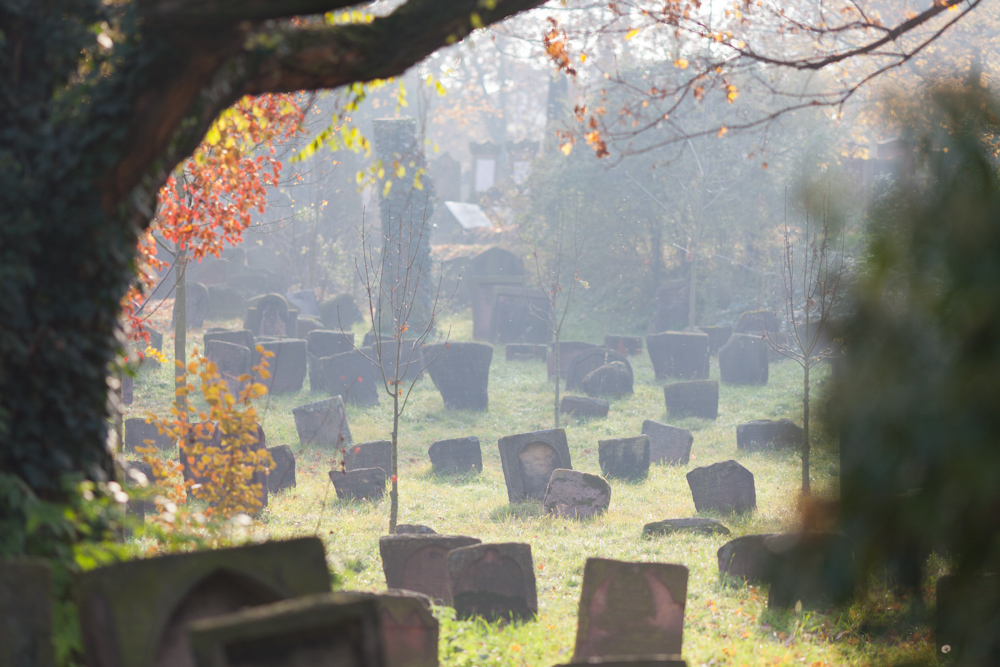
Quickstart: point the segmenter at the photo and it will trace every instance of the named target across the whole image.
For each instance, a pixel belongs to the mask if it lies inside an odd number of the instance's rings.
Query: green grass
[[[697,419],[669,421],[664,408],[661,381],[656,381],[647,355],[630,358],[635,372],[635,395],[612,402],[609,418],[564,422],[574,469],[600,474],[596,442],[603,438],[639,435],[643,419],[653,419],[692,429],[695,435],[689,466],[654,466],[643,483],[612,483],[611,509],[599,518],[582,522],[544,517],[538,504],[508,505],[496,441],[503,435],[551,427],[553,393],[542,363],[506,361],[498,345],[490,370],[490,411],[480,413],[447,411],[429,377],[419,381],[400,423],[400,523],[425,523],[440,533],[472,535],[486,542],[515,541],[530,543],[536,570],[539,611],[537,621],[501,626],[454,620],[451,609],[439,608],[442,665],[528,665],[543,667],[571,660],[583,566],[587,557],[678,563],[690,568],[684,635],[684,658],[692,665],[802,664],[806,665],[887,664],[904,660],[933,663],[933,650],[921,611],[879,588],[854,607],[796,614],[767,612],[765,590],[753,586],[731,587],[719,582],[715,552],[729,538],[689,534],[645,540],[640,533],[645,522],[697,515],[684,474],[695,467],[733,458],[754,473],[758,510],[750,515],[719,517],[736,535],[795,530],[800,461],[795,453],[737,453],[735,439],[737,424],[753,419],[787,417],[801,423],[801,369],[791,362],[773,364],[767,387],[721,387],[719,420]],[[304,391],[297,395],[270,396],[259,409],[269,445],[290,444],[297,457],[297,488],[271,498],[269,507],[249,530],[252,539],[318,535],[326,544],[330,565],[343,573],[346,588],[376,591],[385,587],[377,541],[388,526],[388,499],[372,503],[338,502],[326,473],[338,458],[338,452],[299,446],[291,411],[294,406],[325,397]],[[484,470],[481,475],[432,476],[426,448],[436,439],[478,435],[483,449]],[[136,383],[137,402],[126,416],[142,416],[148,408],[163,413],[172,394],[171,370],[145,371]],[[350,428],[356,442],[388,438],[392,421],[390,401],[384,398],[380,407],[347,409]],[[821,447],[813,456],[811,478],[815,493],[833,495],[838,485],[836,452]],[[467,314],[447,320],[452,340],[471,340],[471,322]],[[815,375],[817,389],[826,379],[823,367]],[[713,358],[712,378],[719,378]],[[188,336],[200,342],[200,331]]]

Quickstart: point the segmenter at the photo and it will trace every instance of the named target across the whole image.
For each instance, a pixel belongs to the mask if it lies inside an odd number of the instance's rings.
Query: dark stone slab
[[[349,471],[341,471],[333,470],[328,473],[331,480],[334,485],[338,498],[346,500],[376,500],[384,496],[387,476],[382,468],[369,468]]]
[[[544,344],[520,344],[512,343],[505,346],[505,357],[507,361],[517,361],[538,360],[544,362],[547,360],[548,346]]]
[[[626,562],[597,558],[588,558],[585,567],[579,608],[577,633],[573,662],[583,662],[607,656],[638,655],[646,656],[681,653],[688,575],[687,567],[674,564]]]
[[[725,514],[736,512],[746,512],[756,508],[756,500],[754,478],[752,473],[734,460],[730,460],[694,469],[686,475],[697,512],[710,511]]]
[[[758,336],[750,335],[733,334],[729,340],[719,351],[719,360],[720,376],[723,382],[731,384],[756,385],[766,385],[768,380],[768,368],[767,343]]]
[[[530,545],[521,543],[496,543],[468,546],[452,550],[448,555],[447,564],[450,588],[457,617],[461,619],[481,617],[489,621],[506,620],[528,620],[537,616],[537,601],[534,569]]]
[[[799,601],[806,607],[844,603],[852,597],[855,585],[853,554],[853,545],[848,537],[834,533],[776,534],[764,540],[764,546],[772,555],[773,570],[770,575],[770,583],[768,603],[769,608],[794,608]]]
[[[194,433],[193,437],[207,440],[205,449],[208,456],[192,465],[189,461],[188,448],[183,441],[178,443],[178,457],[182,467],[182,472],[185,482],[190,480],[199,485],[208,485],[212,484],[211,466],[215,457],[213,453],[224,453],[224,448],[229,447],[230,441],[223,442],[224,434],[212,422],[206,422],[204,427]],[[268,505],[268,473],[264,471],[254,472],[248,483],[259,489],[258,499],[262,509]],[[253,441],[242,445],[256,452],[266,449],[266,437],[262,427],[258,424]],[[192,496],[192,490],[188,488],[188,495]],[[223,461],[228,457],[222,456]]]
[[[650,441],[648,436],[642,435],[633,437],[600,440],[598,444],[600,466],[606,477],[627,480],[639,480],[647,478],[650,461]]]
[[[435,530],[427,526],[419,524],[398,524],[396,528],[396,534],[399,535],[409,534],[422,535],[432,535],[437,534]]]
[[[788,419],[774,420],[757,420],[742,424],[737,426],[737,450],[753,452],[769,450],[800,449],[804,438],[804,429]]]
[[[209,292],[207,287],[200,283],[188,281],[186,285],[186,329],[202,328],[208,312],[209,300]],[[176,300],[175,299],[172,315],[172,322],[177,322],[178,309]]]
[[[381,342],[381,362],[387,376],[398,378],[402,381],[419,381],[433,357],[428,357],[428,349],[416,340],[412,339],[405,340],[400,343],[391,339],[386,339]],[[373,345],[369,356],[374,359],[379,360],[379,352],[377,347]],[[398,370],[396,363],[397,347],[400,347],[399,353]]]
[[[543,501],[544,513],[567,518],[582,519],[597,516],[606,512],[610,504],[611,487],[607,480],[597,475],[564,469],[555,469],[551,475]]]
[[[664,387],[664,397],[668,415],[672,418],[695,417],[717,420],[718,414],[719,390],[719,381],[711,380],[696,380],[669,384]]]
[[[581,382],[580,388],[591,397],[621,397],[633,393],[633,377],[631,369],[620,361],[614,361],[607,364],[600,366],[586,375]]]
[[[717,552],[718,564],[720,576],[760,584],[767,583],[773,570],[773,555],[765,546],[765,541],[772,534],[758,534],[739,537],[724,544]]]
[[[492,345],[470,342],[453,342],[427,346],[426,355],[430,361],[429,368],[431,378],[441,394],[445,407],[449,409],[488,410],[488,393],[489,371],[493,350]]]
[[[380,468],[389,476],[392,468],[391,462],[392,450],[391,440],[380,440],[353,444],[345,448],[345,469],[349,471],[370,468]]]
[[[229,391],[234,397],[238,396],[246,382],[241,382],[239,378],[250,375],[252,371],[253,359],[257,358],[255,353],[245,346],[218,340],[210,340],[206,342],[205,355],[211,362],[215,363],[220,376],[227,386]]]
[[[604,365],[614,362],[620,362],[626,367],[629,377],[633,375],[632,368],[626,357],[613,350],[597,347],[584,350],[575,355],[568,369],[566,379],[566,391],[582,389],[583,381],[588,374]]]
[[[552,307],[547,294],[539,289],[527,290],[522,287],[509,287],[497,286],[494,290],[494,300],[491,311],[490,341],[502,344],[515,343],[546,344],[552,340],[552,333],[548,325],[552,318]]]
[[[380,537],[379,546],[387,587],[418,592],[428,596],[439,603],[450,605],[452,600],[448,584],[447,558],[450,551],[457,548],[480,544],[481,540],[472,537],[429,534],[398,534]]]
[[[644,524],[643,535],[648,537],[655,536],[669,535],[678,532],[695,532],[710,535],[720,534],[725,535],[731,534],[729,529],[717,520],[705,518],[683,518],[679,519],[670,519]]]
[[[0,665],[14,667],[55,667],[55,654],[53,642],[53,596],[50,567],[44,559],[20,558],[21,559],[0,561]]]
[[[552,472],[558,468],[572,469],[569,450],[564,429],[559,428],[506,436],[499,439],[498,444],[509,500],[512,504],[529,499],[543,500]]]
[[[344,292],[324,301],[320,305],[320,319],[328,329],[340,331],[350,329],[354,323],[362,320],[362,313],[351,296]]]
[[[337,354],[319,360],[326,380],[326,390],[333,396],[341,396],[345,403],[361,406],[379,405],[379,386],[381,375],[377,367],[359,350],[354,351]]]
[[[135,447],[146,447],[151,444],[160,450],[172,448],[175,444],[174,438],[165,433],[161,434],[156,424],[147,422],[145,418],[130,418],[124,420],[124,444],[126,451],[135,451]]]
[[[88,665],[95,667],[153,667],[163,665],[192,665],[187,631],[190,621],[232,613],[245,607],[268,604],[285,599],[329,591],[330,581],[324,546],[317,537],[308,537],[285,541],[132,560],[91,570],[79,576],[77,583],[81,629]]]
[[[203,338],[204,348],[207,352],[209,342],[214,341],[220,341],[234,344],[242,346],[252,351],[255,350],[255,339],[252,331],[245,329],[233,330],[211,331],[205,334]]]
[[[734,330],[732,326],[699,326],[698,329],[709,336],[709,350],[711,355],[717,354],[720,348],[728,341]]]
[[[471,470],[482,471],[482,457],[479,439],[475,435],[467,437],[443,440],[432,443],[428,451],[434,472],[438,474],[465,473]]]
[[[353,443],[342,398],[338,395],[330,398],[300,406],[292,409],[300,444],[305,445],[314,445],[338,449]]]
[[[284,339],[286,340],[266,341],[259,344],[266,350],[275,354],[267,360],[270,378],[258,378],[258,380],[267,386],[270,394],[297,392],[301,390],[306,376],[307,368],[307,349],[305,340],[297,339]]]
[[[672,377],[691,380],[708,379],[710,356],[708,335],[703,333],[665,332],[646,336],[647,350],[653,365],[657,379]]]
[[[248,304],[247,313],[244,323],[244,328],[252,331],[255,336],[267,336],[281,338],[297,335],[297,325],[298,311],[290,307],[286,299],[282,295],[274,293],[252,298]]]
[[[672,426],[652,420],[644,420],[641,432],[649,437],[650,443],[650,464],[658,463],[674,465],[686,465],[689,461],[694,436],[690,430]]]
[[[296,462],[291,448],[286,444],[268,448],[275,465],[274,469],[268,472],[267,483],[269,495],[296,486],[295,466]]]
[[[586,397],[574,396],[565,396],[561,398],[560,407],[560,413],[569,414],[578,418],[600,418],[607,417],[610,406],[607,400]]]
[[[559,365],[558,372],[559,376],[565,379],[569,371],[570,366],[573,360],[576,356],[584,351],[598,347],[596,344],[577,341],[564,341],[559,343]],[[557,371],[555,367],[556,360],[555,349],[555,344],[553,344],[553,351],[548,358],[548,378],[555,378]]]
[[[326,330],[312,330],[306,336],[308,353],[313,356],[321,358],[352,351],[354,347],[354,333]]]
[[[637,336],[609,335],[605,335],[603,347],[617,351],[620,355],[633,356],[641,354],[643,346],[641,337]]]

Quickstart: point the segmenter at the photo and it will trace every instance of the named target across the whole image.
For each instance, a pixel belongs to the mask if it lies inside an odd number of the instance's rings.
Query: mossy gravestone
[[[598,441],[599,461],[602,472],[610,478],[626,480],[639,480],[647,478],[650,461],[650,438],[644,434],[640,436],[602,440]]]
[[[649,437],[650,443],[650,464],[658,463],[676,465],[686,465],[689,461],[694,436],[690,430],[672,426],[651,420],[644,420],[641,432]]]
[[[502,437],[497,441],[510,503],[517,503],[528,499],[543,500],[552,472],[558,468],[572,469],[569,450],[564,429],[551,429]]]
[[[326,357],[319,360],[321,370],[325,378],[325,388],[332,396],[341,396],[345,403],[361,406],[379,405],[379,383],[382,377],[377,368],[363,352],[355,350]]]
[[[698,512],[710,511],[722,514],[746,512],[756,508],[756,498],[753,474],[733,459],[707,466],[695,468],[686,475],[692,493],[693,501]]]
[[[447,562],[448,553],[454,549],[482,543],[478,538],[462,536],[450,536],[431,534],[398,534],[380,537],[379,546],[387,587],[418,592],[428,596],[440,604],[451,605],[452,597],[448,585]]]
[[[646,342],[648,353],[653,364],[656,378],[661,379],[672,377],[691,380],[707,379],[709,375],[710,352],[708,335],[703,333],[665,332],[647,336]]]
[[[612,397],[622,397],[633,393],[633,375],[631,369],[625,364],[619,361],[612,361],[593,370],[582,379],[580,387],[588,396],[595,397],[603,396]]]
[[[564,469],[555,469],[552,474],[543,501],[544,514],[577,519],[585,519],[603,514],[609,508],[611,496],[611,487],[607,480],[597,475]]]
[[[293,414],[300,445],[317,445],[322,447],[338,449],[352,444],[352,437],[347,420],[343,399],[339,396],[299,406],[293,409]]]
[[[435,474],[467,473],[471,471],[482,472],[482,457],[479,439],[475,436],[468,437],[443,440],[434,442],[429,448],[428,453]]]
[[[478,544],[449,551],[447,564],[450,588],[457,617],[461,619],[481,617],[489,621],[506,620],[528,620],[537,616],[537,599],[534,569],[530,545],[521,543]]]
[[[714,420],[718,418],[719,390],[718,380],[695,380],[666,385],[664,389],[664,397],[668,415],[672,418],[697,417]]]
[[[573,396],[565,396],[561,398],[560,407],[560,413],[567,414],[579,418],[601,418],[608,416],[610,405],[607,400],[587,397]]]
[[[0,665],[15,667],[54,667],[55,659],[52,632],[53,601],[50,566],[42,559],[25,559],[0,561]]]

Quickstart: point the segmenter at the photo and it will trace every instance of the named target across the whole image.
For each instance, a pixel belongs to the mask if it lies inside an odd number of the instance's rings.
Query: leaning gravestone
[[[269,471],[267,478],[268,493],[273,494],[296,486],[295,467],[295,457],[289,445],[280,445],[267,449],[275,464],[274,469]]]
[[[387,477],[386,472],[380,468],[368,468],[349,471],[330,470],[328,474],[335,488],[338,498],[345,500],[376,500],[384,496]]]
[[[530,545],[521,543],[497,543],[474,545],[455,549],[449,552],[447,562],[449,584],[457,617],[461,620],[479,616],[489,621],[512,619],[517,620],[528,620],[537,616],[537,600],[534,569]]]
[[[607,417],[610,406],[608,400],[587,397],[573,396],[565,396],[561,398],[560,407],[560,413],[567,414],[579,418],[598,418]]]
[[[271,352],[275,355],[267,359],[269,378],[258,378],[268,389],[269,393],[275,394],[300,391],[305,380],[307,369],[307,354],[306,341],[298,339],[284,339],[286,340],[266,341],[260,344],[266,351]]]
[[[737,449],[750,452],[770,450],[797,449],[801,447],[804,439],[804,429],[788,419],[774,420],[757,420],[742,424],[737,426]]]
[[[598,444],[600,468],[607,477],[625,480],[639,480],[647,478],[650,461],[650,438],[645,435],[633,437],[600,440]]]
[[[653,365],[656,378],[661,379],[672,377],[691,380],[707,379],[709,375],[710,356],[708,335],[703,333],[666,332],[646,336],[647,350]]]
[[[544,344],[511,343],[505,346],[505,357],[507,361],[539,360],[545,362],[547,359],[548,347]]]
[[[211,362],[215,363],[220,376],[227,386],[228,390],[233,396],[237,396],[245,385],[239,378],[250,375],[252,371],[252,354],[250,349],[244,346],[219,340],[208,340],[206,344],[205,355]]]
[[[88,571],[78,577],[79,618],[87,662],[92,667],[148,667],[193,665],[187,631],[189,622],[295,597],[328,591],[330,586],[324,546],[317,537],[308,537],[287,541],[164,556],[128,561]]]
[[[381,468],[387,475],[391,473],[392,465],[392,443],[388,440],[380,440],[354,444],[345,448],[345,469],[349,471],[370,468]]]
[[[325,330],[312,330],[306,336],[308,353],[314,357],[321,358],[352,351],[354,347],[354,333]]]
[[[158,426],[154,423],[148,423],[145,418],[129,418],[124,421],[124,443],[126,451],[135,451],[135,447],[147,447],[151,445],[161,450],[173,448],[175,441],[168,433],[160,433]]]
[[[325,388],[333,396],[341,396],[345,403],[361,406],[379,405],[379,387],[378,383],[381,379],[378,369],[361,351],[353,351],[337,354],[319,360],[326,381]]]
[[[575,341],[565,341],[559,343],[559,369],[555,368],[556,359],[555,348],[555,344],[553,344],[553,350],[548,359],[548,378],[554,378],[558,371],[559,377],[566,378],[571,364],[574,358],[579,354],[587,350],[598,347],[597,345],[590,343]]]
[[[447,564],[448,552],[457,548],[480,544],[481,540],[472,537],[429,534],[399,534],[380,537],[379,548],[387,587],[391,589],[401,589],[418,592],[428,596],[440,604],[450,605],[452,600],[448,584]]]
[[[339,448],[353,443],[342,398],[338,395],[334,397],[300,406],[292,409],[300,444],[305,445],[316,445],[329,448]]]
[[[699,326],[698,329],[709,336],[709,350],[711,355],[717,354],[719,350],[729,339],[733,332],[733,327],[727,326]]]
[[[765,542],[772,534],[756,534],[741,536],[724,544],[717,552],[718,565],[720,577],[760,584],[768,583],[774,568],[773,554],[765,547]]]
[[[438,667],[439,624],[431,612],[432,601],[426,596],[410,591],[392,589],[378,594],[350,591],[343,591],[332,594],[338,599],[347,600],[373,598],[378,606],[384,667]]]
[[[611,487],[607,480],[597,475],[564,469],[555,469],[551,475],[543,501],[544,514],[568,518],[583,519],[597,516],[606,512],[610,504]]]
[[[764,540],[764,547],[771,553],[773,565],[770,580],[768,608],[793,608],[799,601],[808,608],[831,603],[837,604],[845,602],[853,595],[855,585],[852,541],[847,536],[833,533],[775,534]]]
[[[733,334],[729,340],[719,351],[719,361],[720,377],[722,381],[731,384],[756,385],[766,385],[768,381],[768,366],[767,345],[761,337],[745,334]]]
[[[558,468],[572,469],[569,450],[564,429],[559,428],[506,436],[499,439],[498,444],[508,495],[509,502],[515,503],[530,499],[543,500],[552,472]]]
[[[479,439],[475,436],[450,439],[433,442],[429,449],[428,453],[435,474],[466,473],[473,470],[482,472],[482,457]]]
[[[50,567],[44,559],[21,558],[16,560],[0,560],[0,665],[14,667],[55,667],[55,656],[53,641],[53,596]]]
[[[688,568],[680,564],[626,562],[597,558],[588,558],[585,566],[578,615],[578,626],[573,661],[581,663],[606,657],[633,655],[638,656],[677,655],[681,653],[688,577]]]
[[[710,511],[722,514],[737,512],[746,512],[756,508],[756,500],[754,478],[752,473],[734,460],[730,460],[703,467],[695,468],[686,475],[697,512]]]
[[[680,532],[694,532],[709,535],[730,535],[729,529],[717,520],[705,518],[682,518],[680,519],[670,519],[644,524],[643,535],[648,537],[669,535]]]
[[[650,443],[650,463],[661,463],[675,465],[679,464],[686,465],[689,461],[694,436],[690,430],[672,426],[648,419],[643,422],[641,432],[649,437]]]
[[[633,377],[632,368],[626,357],[613,350],[597,347],[584,350],[574,356],[566,375],[566,389],[571,391],[582,387],[584,378],[593,371],[612,362],[620,362],[627,370],[629,378]],[[629,388],[632,382],[628,382]]]
[[[451,409],[488,410],[488,392],[489,370],[494,348],[488,344],[468,342],[452,342],[428,346],[426,351],[431,379],[440,392],[446,408]]]
[[[642,350],[642,338],[637,336],[605,335],[603,347],[614,350],[623,355],[630,356],[641,354]]]
[[[718,416],[719,390],[719,383],[715,380],[696,380],[671,384],[664,386],[664,397],[667,410],[670,418],[697,417],[716,420]]]
[[[235,330],[209,331],[202,337],[206,351],[211,341],[220,341],[243,346],[252,351],[255,350],[255,339],[252,331],[245,329]]]
[[[600,366],[586,375],[581,382],[580,387],[588,396],[595,397],[603,396],[614,397],[621,397],[633,393],[633,377],[631,369],[620,361],[614,361]]]

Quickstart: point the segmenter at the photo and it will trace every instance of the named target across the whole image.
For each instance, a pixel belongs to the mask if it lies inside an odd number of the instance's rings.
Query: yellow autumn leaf
[[[686,69],[689,65],[689,61],[683,57],[675,59],[673,65],[677,68],[682,69]]]
[[[635,37],[639,33],[641,29],[639,28],[635,28],[628,31],[625,35],[625,40],[628,41]]]
[[[724,136],[728,131],[728,127],[722,126],[719,130],[716,137],[720,138]]]
[[[573,149],[573,144],[570,142],[566,142],[560,145],[560,149],[567,157]]]

